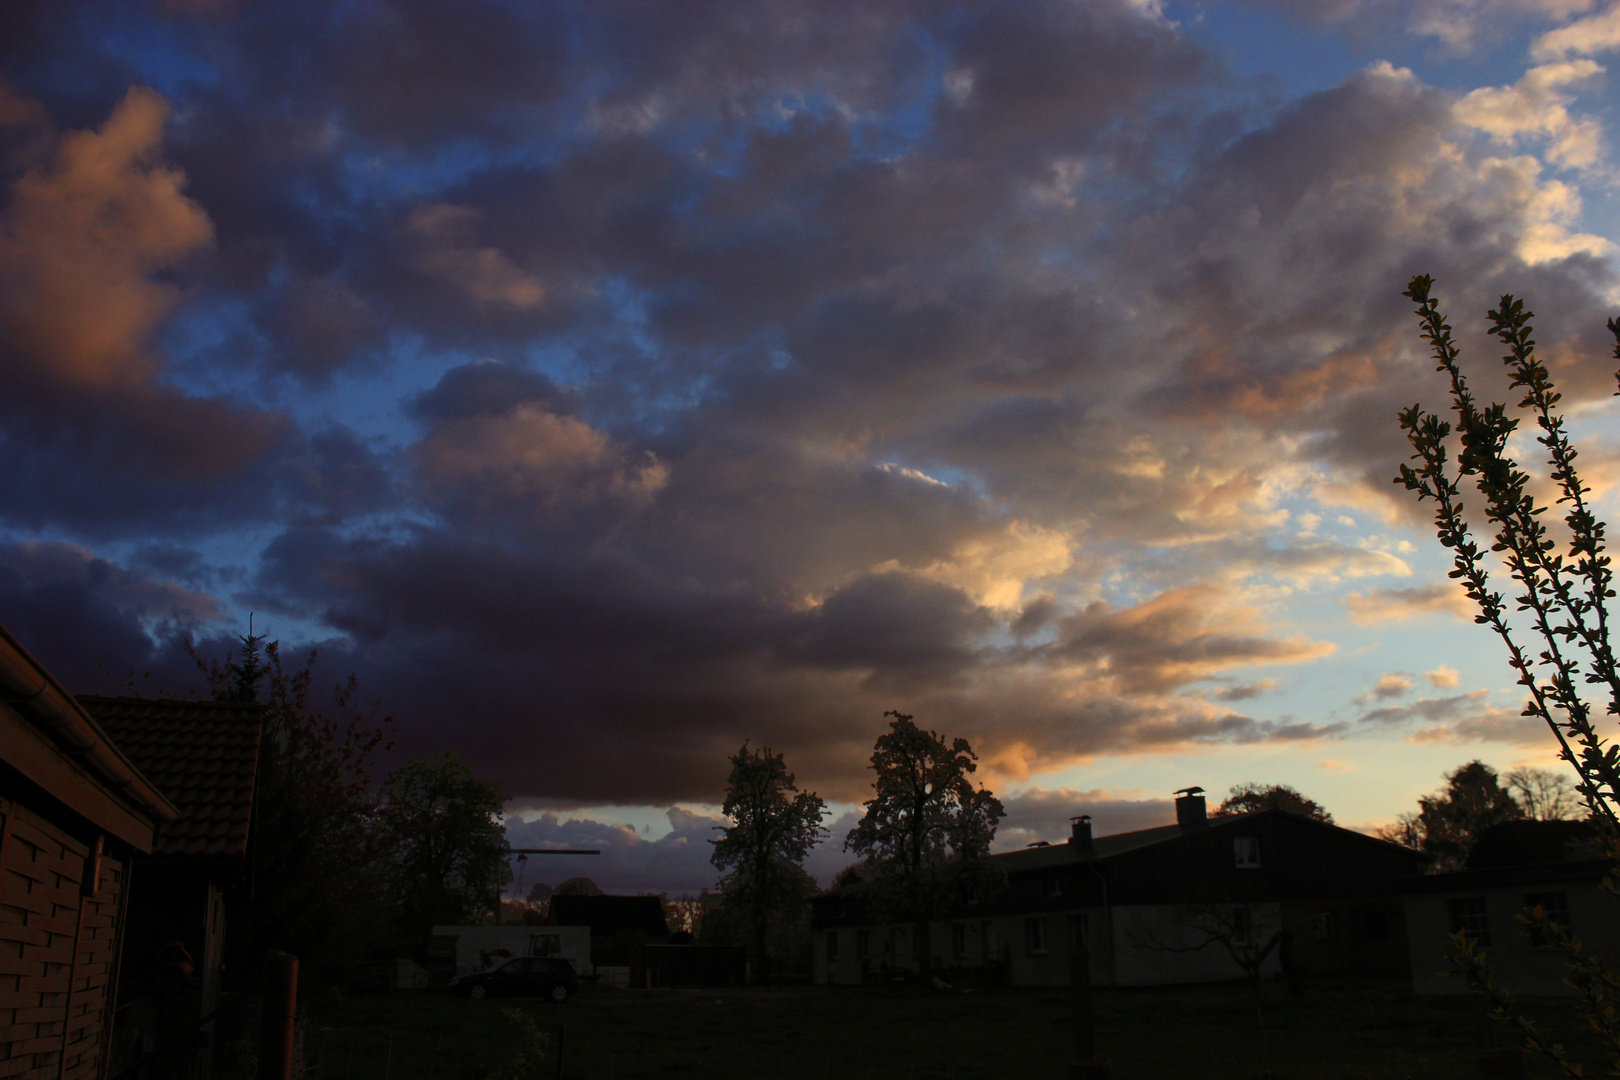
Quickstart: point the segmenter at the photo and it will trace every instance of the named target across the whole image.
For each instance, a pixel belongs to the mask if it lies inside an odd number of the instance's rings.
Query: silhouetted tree
[[[1422,837],[1421,849],[1438,871],[1460,870],[1480,836],[1487,828],[1505,821],[1523,818],[1524,812],[1501,784],[1494,769],[1476,759],[1446,775],[1447,787],[1438,794],[1420,798],[1418,819]]]
[[[781,913],[795,913],[815,889],[815,882],[802,868],[803,859],[827,832],[820,822],[825,813],[823,800],[815,793],[798,791],[793,774],[787,771],[783,756],[764,748],[751,752],[746,742],[730,760],[732,768],[722,812],[734,822],[714,843],[711,861],[724,875],[722,883],[726,902],[746,911],[756,958],[756,977],[759,985],[769,985],[770,967],[767,940],[770,923]]]
[[[1562,535],[1555,538],[1533,493],[1532,479],[1507,449],[1520,421],[1498,402],[1481,408],[1460,366],[1460,356],[1427,275],[1418,275],[1404,294],[1418,305],[1416,313],[1439,370],[1447,376],[1455,425],[1415,404],[1398,416],[1419,466],[1402,465],[1395,482],[1435,504],[1434,524],[1441,544],[1452,552],[1452,574],[1479,611],[1475,621],[1490,627],[1507,648],[1510,666],[1529,696],[1523,714],[1544,721],[1579,780],[1577,788],[1611,857],[1620,860],[1620,749],[1601,735],[1593,718],[1620,716],[1620,673],[1610,639],[1608,601],[1615,595],[1605,525],[1592,511],[1549,370],[1534,350],[1530,312],[1510,294],[1486,315],[1491,331],[1507,349],[1503,359],[1512,389],[1523,391],[1517,407],[1533,418],[1558,506],[1564,506]],[[1538,908],[1521,916],[1539,939],[1562,950],[1584,1022],[1597,1034],[1611,1068],[1620,1072],[1620,1014],[1614,1000],[1620,977],[1596,950],[1588,950]],[[1551,1058],[1567,1076],[1580,1076],[1583,1070],[1518,1011],[1510,995],[1494,981],[1478,944],[1459,932],[1450,954],[1475,991],[1489,996],[1493,1017],[1516,1025],[1531,1047]],[[1493,533],[1489,549],[1519,587],[1514,600],[1535,645],[1522,645],[1522,628],[1511,623],[1502,594],[1491,587],[1489,557],[1474,539],[1461,496],[1461,479],[1471,477],[1483,499],[1483,515]],[[1615,357],[1620,360],[1620,321],[1610,319],[1607,326],[1616,339]],[[1448,456],[1453,432],[1461,446],[1454,466]],[[1610,874],[1605,886],[1620,889],[1620,875]],[[1588,702],[1585,689],[1606,700]]]
[[[878,738],[870,764],[875,774],[875,797],[865,803],[865,815],[847,837],[844,847],[867,858],[877,908],[914,920],[922,970],[926,973],[933,967],[928,923],[946,912],[973,890],[984,887],[990,875],[979,859],[986,853],[1005,809],[987,789],[973,786],[968,776],[977,770],[977,757],[966,740],[958,737],[948,745],[938,733],[917,727],[912,716],[891,710],[884,715],[892,718],[889,731]]]
[[[1534,820],[1568,820],[1585,816],[1580,797],[1567,776],[1544,769],[1529,767],[1522,767],[1508,772],[1503,777],[1508,791],[1521,808],[1525,816]]]
[[[409,933],[425,933],[433,924],[459,924],[490,910],[503,884],[510,878],[509,847],[500,815],[506,799],[497,782],[478,780],[470,766],[448,751],[432,757],[413,758],[389,773],[382,787],[395,839],[395,900],[402,925]]]
[[[1379,837],[1419,851],[1427,857],[1431,872],[1445,872],[1461,869],[1484,830],[1501,822],[1525,817],[1524,811],[1500,782],[1496,771],[1476,759],[1446,774],[1447,785],[1443,790],[1419,799],[1419,812],[1402,814],[1395,825],[1377,831]]]
[[[1261,785],[1253,782],[1245,782],[1233,786],[1228,796],[1214,812],[1214,816],[1224,816],[1270,809],[1278,809],[1329,824],[1333,823],[1333,816],[1319,804],[1286,784]]]
[[[354,675],[334,688],[329,712],[310,701],[317,653],[311,650],[300,669],[287,670],[278,644],[249,629],[241,638],[241,655],[227,654],[223,661],[203,659],[188,642],[185,648],[206,678],[215,700],[257,701],[264,707],[246,902],[234,913],[231,949],[241,970],[256,971],[261,950],[282,949],[304,957],[309,974],[320,976],[321,961],[333,958],[337,940],[351,938],[354,914],[380,898],[384,885],[383,867],[389,851],[387,831],[380,823],[374,778],[377,753],[391,748],[392,718],[364,712],[356,706],[358,684]]]

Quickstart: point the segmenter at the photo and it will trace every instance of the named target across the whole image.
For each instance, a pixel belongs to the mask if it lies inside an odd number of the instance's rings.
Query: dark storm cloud
[[[988,770],[1019,777],[1102,753],[1340,737],[1346,726],[1232,712],[1267,686],[1248,669],[1323,658],[1331,642],[1289,626],[1234,582],[1263,577],[1292,585],[1404,570],[1393,557],[1281,532],[1276,494],[1330,474],[1342,498],[1387,508],[1397,406],[1435,395],[1398,292],[1412,272],[1435,271],[1456,311],[1483,310],[1504,278],[1531,292],[1574,398],[1605,394],[1597,301],[1614,283],[1605,263],[1564,236],[1540,177],[1483,150],[1440,91],[1381,66],[1271,116],[1149,6],[1110,0],[975,4],[758,2],[484,5],[394,0],[343,8],[295,3],[170,9],[159,23],[110,5],[25,5],[0,17],[7,193],[0,220],[0,438],[4,524],[122,542],[137,554],[117,573],[15,555],[1,612],[65,656],[88,641],[49,614],[77,612],[125,657],[174,658],[158,599],[184,589],[189,620],[230,602],[339,635],[343,658],[401,717],[401,743],[415,752],[452,744],[531,805],[717,799],[741,739],[771,742],[828,797],[859,798],[884,708],[901,708],[981,749]],[[668,841],[615,844],[690,884],[702,878],[697,819],[682,818]],[[207,540],[250,522],[272,537],[227,567],[202,559]],[[1367,618],[1400,607],[1401,595],[1367,586]],[[535,838],[562,841],[597,824],[550,820]],[[1137,599],[1097,600],[1111,574],[1134,581]],[[1020,830],[1057,828],[1032,801]]]

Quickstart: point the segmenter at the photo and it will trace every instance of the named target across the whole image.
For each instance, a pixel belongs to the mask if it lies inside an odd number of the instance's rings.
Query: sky
[[[1007,804],[997,849],[1066,837],[1070,815],[1092,813],[1100,834],[1167,822],[1176,788],[1288,782],[1358,829],[1390,821],[1468,759],[1506,768],[1554,762],[1493,639],[1474,624],[1421,507],[1390,481],[1408,454],[1397,410],[1445,400],[1402,288],[1432,273],[1484,397],[1508,396],[1482,316],[1504,292],[1527,297],[1601,510],[1616,510],[1615,362],[1604,319],[1620,310],[1615,94],[1607,70],[1620,56],[1620,3],[1603,0],[736,0],[468,3],[461,0],[18,2],[0,9],[0,620],[73,690],[198,687],[184,644],[219,658],[252,623],[334,686],[351,673],[397,722],[398,759],[451,748],[505,789],[514,845],[601,847],[603,856],[530,861],[516,887],[583,873],[614,890],[692,892],[715,882],[708,858],[731,753],[769,746],[832,810],[810,868],[827,881],[870,785],[869,756],[891,708],[976,749],[981,780]]]

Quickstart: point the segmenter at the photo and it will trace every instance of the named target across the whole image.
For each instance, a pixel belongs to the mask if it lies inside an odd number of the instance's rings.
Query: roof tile
[[[153,699],[83,695],[76,698],[139,770],[181,811],[177,819],[158,828],[153,854],[239,858],[247,850],[262,719],[262,707],[254,703]]]

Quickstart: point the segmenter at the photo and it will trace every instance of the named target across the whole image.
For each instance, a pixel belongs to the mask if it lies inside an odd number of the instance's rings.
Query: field
[[[553,1080],[560,1041],[564,1076],[576,1080],[629,1080],[641,1077],[753,1078],[765,1075],[792,1080],[963,1080],[1062,1077],[1068,1057],[1069,1000],[1065,992],[1018,990],[939,994],[916,989],[822,988],[632,991],[595,988],[560,1006],[533,1000],[471,1002],[437,993],[334,997],[310,1002],[303,1037],[308,1080]],[[1401,981],[1341,980],[1314,984],[1302,1001],[1289,1000],[1277,986],[1265,986],[1258,1002],[1245,985],[1097,993],[1095,1003],[1099,1048],[1121,1080],[1193,1075],[1210,1080],[1255,1080],[1260,1077],[1474,1079],[1482,1029],[1477,1006],[1466,1000],[1418,999]],[[1532,1006],[1532,1014],[1571,1046],[1585,1048],[1559,1005]],[[526,1042],[513,1010],[531,1019],[528,1061],[513,1058]],[[1530,1076],[1555,1075],[1538,1060],[1530,1060]]]

